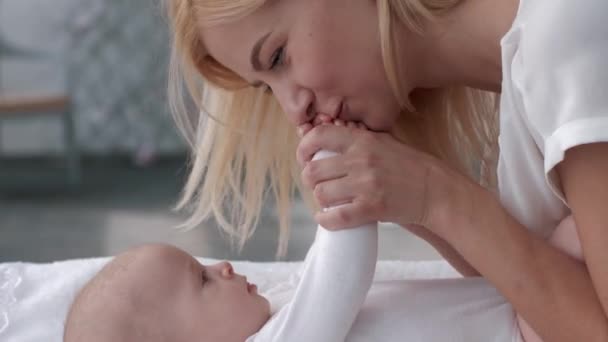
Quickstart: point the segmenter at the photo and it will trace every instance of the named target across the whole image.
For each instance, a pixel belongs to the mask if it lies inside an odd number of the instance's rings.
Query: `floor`
[[[211,222],[189,232],[178,232],[172,228],[185,218],[171,211],[171,207],[177,199],[184,177],[184,158],[177,157],[158,161],[150,167],[137,167],[127,158],[89,158],[84,160],[84,180],[82,185],[75,189],[68,189],[61,184],[57,166],[52,161],[36,160],[14,160],[0,159],[0,239],[0,262],[16,261],[39,262],[49,262],[68,259],[115,255],[129,247],[150,242],[163,242],[175,245],[197,256],[234,260],[275,261],[277,221],[271,207],[265,210],[256,234],[240,254],[229,246]],[[429,260],[441,257],[423,241],[393,225],[382,225],[380,231],[380,259]],[[293,230],[287,256],[281,260],[294,261],[303,259],[312,240],[316,226],[302,203],[296,200],[294,204]]]

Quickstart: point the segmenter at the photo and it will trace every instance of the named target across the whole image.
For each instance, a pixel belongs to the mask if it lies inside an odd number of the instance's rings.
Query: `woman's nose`
[[[290,82],[282,82],[273,89],[275,96],[291,122],[297,126],[312,120],[315,114],[314,101],[314,94],[311,90]]]

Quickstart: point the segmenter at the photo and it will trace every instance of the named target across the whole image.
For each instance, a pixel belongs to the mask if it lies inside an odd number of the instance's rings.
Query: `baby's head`
[[[270,316],[269,302],[257,292],[256,287],[248,283],[246,278],[233,272],[232,266],[226,262],[204,267],[194,258],[180,249],[165,245],[147,245],[132,249],[116,257],[97,274],[81,291],[72,305],[66,322],[64,342],[138,342],[173,341],[171,342],[210,341],[242,342],[255,333],[266,323]]]

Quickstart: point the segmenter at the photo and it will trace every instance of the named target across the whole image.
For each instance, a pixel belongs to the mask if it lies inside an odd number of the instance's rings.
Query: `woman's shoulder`
[[[521,12],[523,16],[519,38],[519,55],[520,66],[519,84],[526,99],[535,99],[529,105],[537,104],[542,108],[529,108],[539,113],[544,113],[541,109],[555,106],[555,96],[574,96],[582,101],[588,95],[572,93],[570,86],[574,84],[590,84],[595,89],[605,89],[608,85],[608,80],[604,76],[607,71],[608,63],[608,0],[553,0],[549,1],[539,0],[521,0],[522,4]]]
[[[521,0],[520,13],[523,17],[523,23],[522,47],[528,58],[533,57],[537,54],[544,56],[568,56],[572,53],[577,54],[576,49],[587,48],[592,44],[603,42],[603,46],[597,48],[605,48],[608,37],[608,25],[606,19],[608,15],[608,0],[554,0],[550,1],[538,0]]]

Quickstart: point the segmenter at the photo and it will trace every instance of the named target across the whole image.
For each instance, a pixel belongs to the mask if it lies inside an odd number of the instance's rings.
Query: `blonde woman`
[[[179,208],[189,208],[193,214],[184,226],[193,227],[211,216],[242,246],[253,233],[265,195],[275,199],[280,214],[279,255],[285,252],[289,230],[289,200],[297,188],[315,208],[342,205],[336,210],[316,213],[315,220],[329,229],[345,229],[372,221],[390,221],[401,225],[428,241],[465,276],[481,275],[494,284],[544,341],[608,341],[608,210],[608,106],[608,2],[601,0],[374,0],[168,0],[168,5],[174,36],[171,89],[173,112],[193,147],[192,168]],[[546,242],[559,221],[572,214],[582,245],[586,266]],[[338,152],[339,156],[311,162],[313,153],[323,149]],[[195,110],[182,102],[186,91],[197,106]],[[335,125],[317,125],[320,116],[328,116]]]

